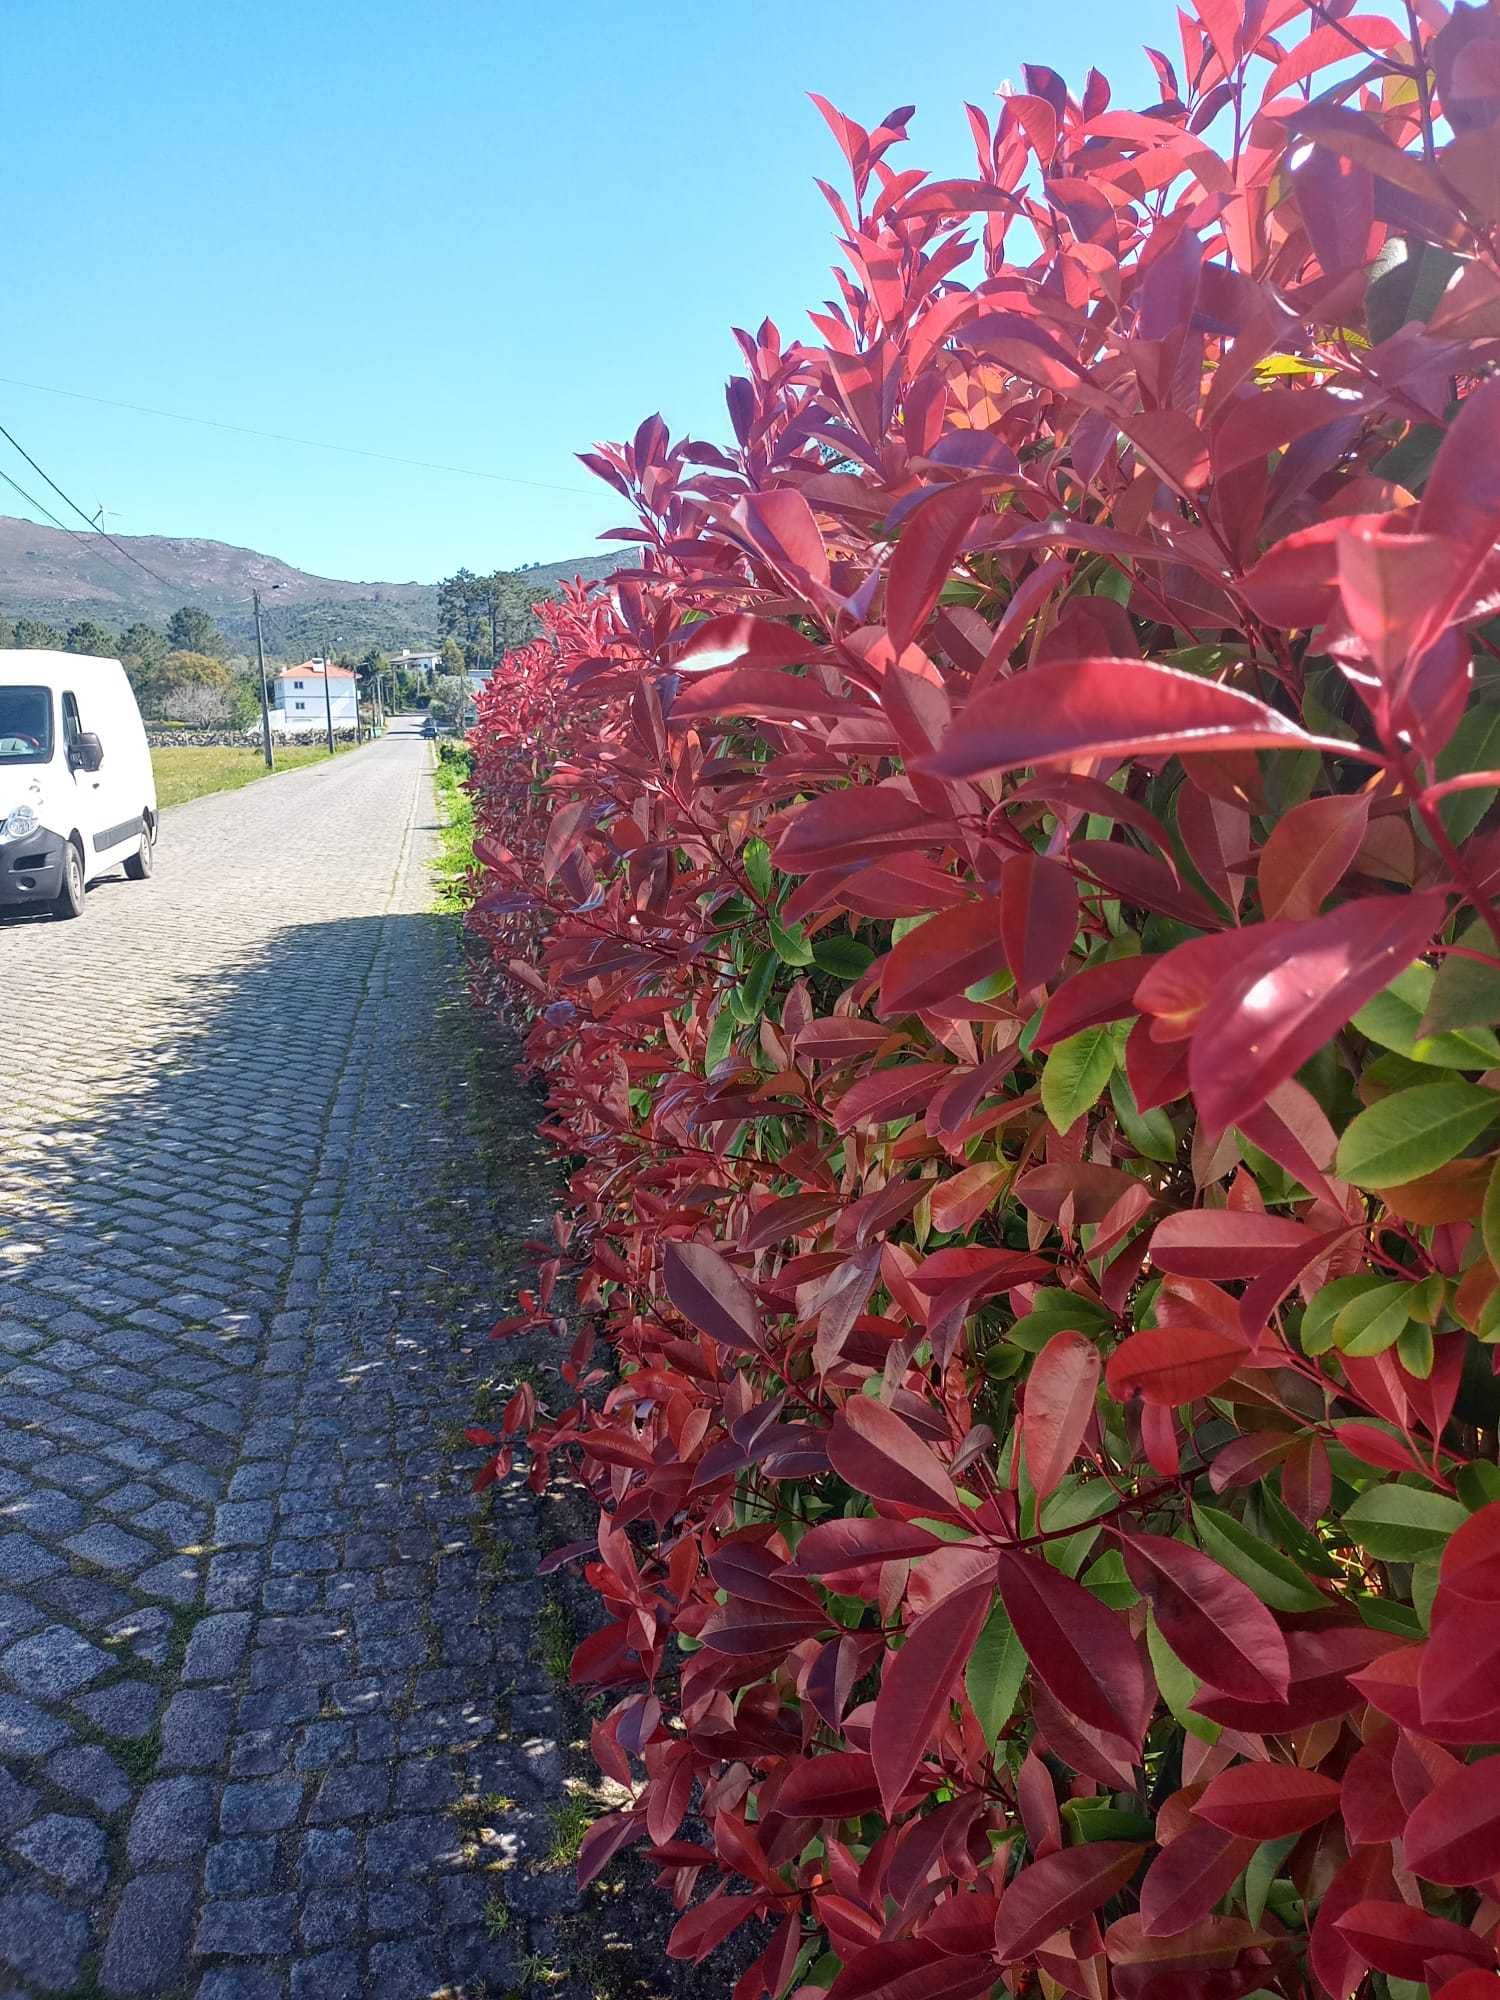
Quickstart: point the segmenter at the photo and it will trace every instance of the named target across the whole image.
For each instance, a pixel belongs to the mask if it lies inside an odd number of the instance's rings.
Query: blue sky
[[[420,9],[396,0],[260,0],[255,7],[11,0],[6,47],[7,308],[0,329],[0,421],[89,512],[102,501],[112,532],[202,535],[253,546],[329,576],[402,579],[580,555],[622,512],[571,455],[660,409],[674,429],[724,436],[723,385],[737,358],[728,329],[770,315],[792,334],[829,291],[833,223],[812,178],[843,179],[832,137],[804,93],[817,89],[867,125],[902,102],[919,107],[902,163],[970,173],[965,99],[987,106],[1024,60],[1050,62],[1078,86],[1089,61],[1106,70],[1122,104],[1155,98],[1141,39],[1177,56],[1176,8],[1167,0],[1136,10],[1085,0],[1021,7],[1012,0],[868,0],[781,7],[441,0]],[[16,381],[535,481],[511,486],[246,437],[15,386]],[[0,467],[64,511],[1,441]],[[29,511],[0,487],[0,513]]]

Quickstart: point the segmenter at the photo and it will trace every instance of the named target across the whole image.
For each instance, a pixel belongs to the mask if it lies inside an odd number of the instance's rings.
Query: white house
[[[283,733],[316,732],[326,730],[330,706],[334,730],[355,728],[357,720],[357,675],[350,669],[315,658],[277,673],[272,687],[272,726]]]
[[[422,673],[430,679],[441,670],[442,650],[405,650],[389,657],[391,666],[398,671],[404,669],[411,673]]]

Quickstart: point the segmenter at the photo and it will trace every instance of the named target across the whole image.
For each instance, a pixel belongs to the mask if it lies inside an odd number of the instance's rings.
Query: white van
[[[139,881],[150,876],[157,825],[155,784],[145,733],[133,690],[119,661],[44,650],[0,650],[0,910],[29,904],[50,906],[60,918],[81,915],[88,881],[122,864],[128,877]]]

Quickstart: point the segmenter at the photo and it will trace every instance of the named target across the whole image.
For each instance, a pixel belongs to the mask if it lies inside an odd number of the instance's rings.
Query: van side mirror
[[[102,766],[103,750],[98,734],[91,732],[82,732],[72,747],[69,760],[73,769],[89,773],[95,772]]]

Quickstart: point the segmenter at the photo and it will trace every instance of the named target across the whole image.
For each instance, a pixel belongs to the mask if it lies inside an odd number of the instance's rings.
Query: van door
[[[107,750],[106,760],[97,771],[90,772],[82,768],[78,760],[79,740],[89,725],[82,717],[76,695],[64,689],[59,698],[62,729],[64,763],[73,792],[75,823],[83,837],[86,876],[96,873],[101,853],[125,836],[116,834],[113,841],[108,837],[112,815],[109,808]]]

